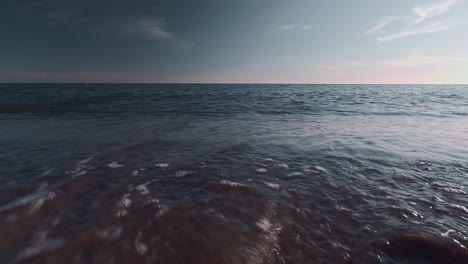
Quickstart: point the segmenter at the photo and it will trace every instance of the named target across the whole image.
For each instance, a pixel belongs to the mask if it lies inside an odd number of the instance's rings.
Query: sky
[[[194,83],[402,83],[420,84],[429,83],[468,84],[468,0],[219,0],[3,0],[0,16],[0,82],[57,82]]]

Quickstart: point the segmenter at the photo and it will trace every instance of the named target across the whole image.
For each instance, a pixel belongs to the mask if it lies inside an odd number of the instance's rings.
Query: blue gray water
[[[401,263],[370,244],[404,234],[417,234],[465,251],[468,243],[468,86],[354,85],[235,85],[71,84],[1,84],[0,92],[0,263],[348,263]]]

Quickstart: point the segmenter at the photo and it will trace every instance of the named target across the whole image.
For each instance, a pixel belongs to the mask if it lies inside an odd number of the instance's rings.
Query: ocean
[[[437,263],[433,252],[457,251],[464,258],[468,242],[468,86],[418,85],[291,85],[111,84],[0,84],[0,263],[256,263],[412,263],[407,259]]]

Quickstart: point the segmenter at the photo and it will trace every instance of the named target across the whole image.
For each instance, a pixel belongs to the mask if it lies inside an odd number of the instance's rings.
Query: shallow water
[[[113,84],[65,85],[6,85],[0,85],[0,259],[0,263],[369,263],[414,263],[387,254],[373,246],[374,242],[410,233],[422,235],[463,252],[468,245],[468,86],[286,85],[117,85]]]

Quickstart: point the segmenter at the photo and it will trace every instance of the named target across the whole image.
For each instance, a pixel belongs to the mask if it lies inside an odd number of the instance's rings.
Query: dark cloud
[[[64,0],[29,0],[16,2],[15,5],[22,15],[31,15],[40,17],[45,26],[60,27],[64,27],[70,30],[74,30],[94,32],[101,34],[113,34],[131,37],[140,38],[162,40],[172,40],[177,47],[183,41],[178,38],[175,33],[171,32],[162,13],[161,6],[161,1],[151,1],[147,0],[133,1],[113,0],[78,1]]]

